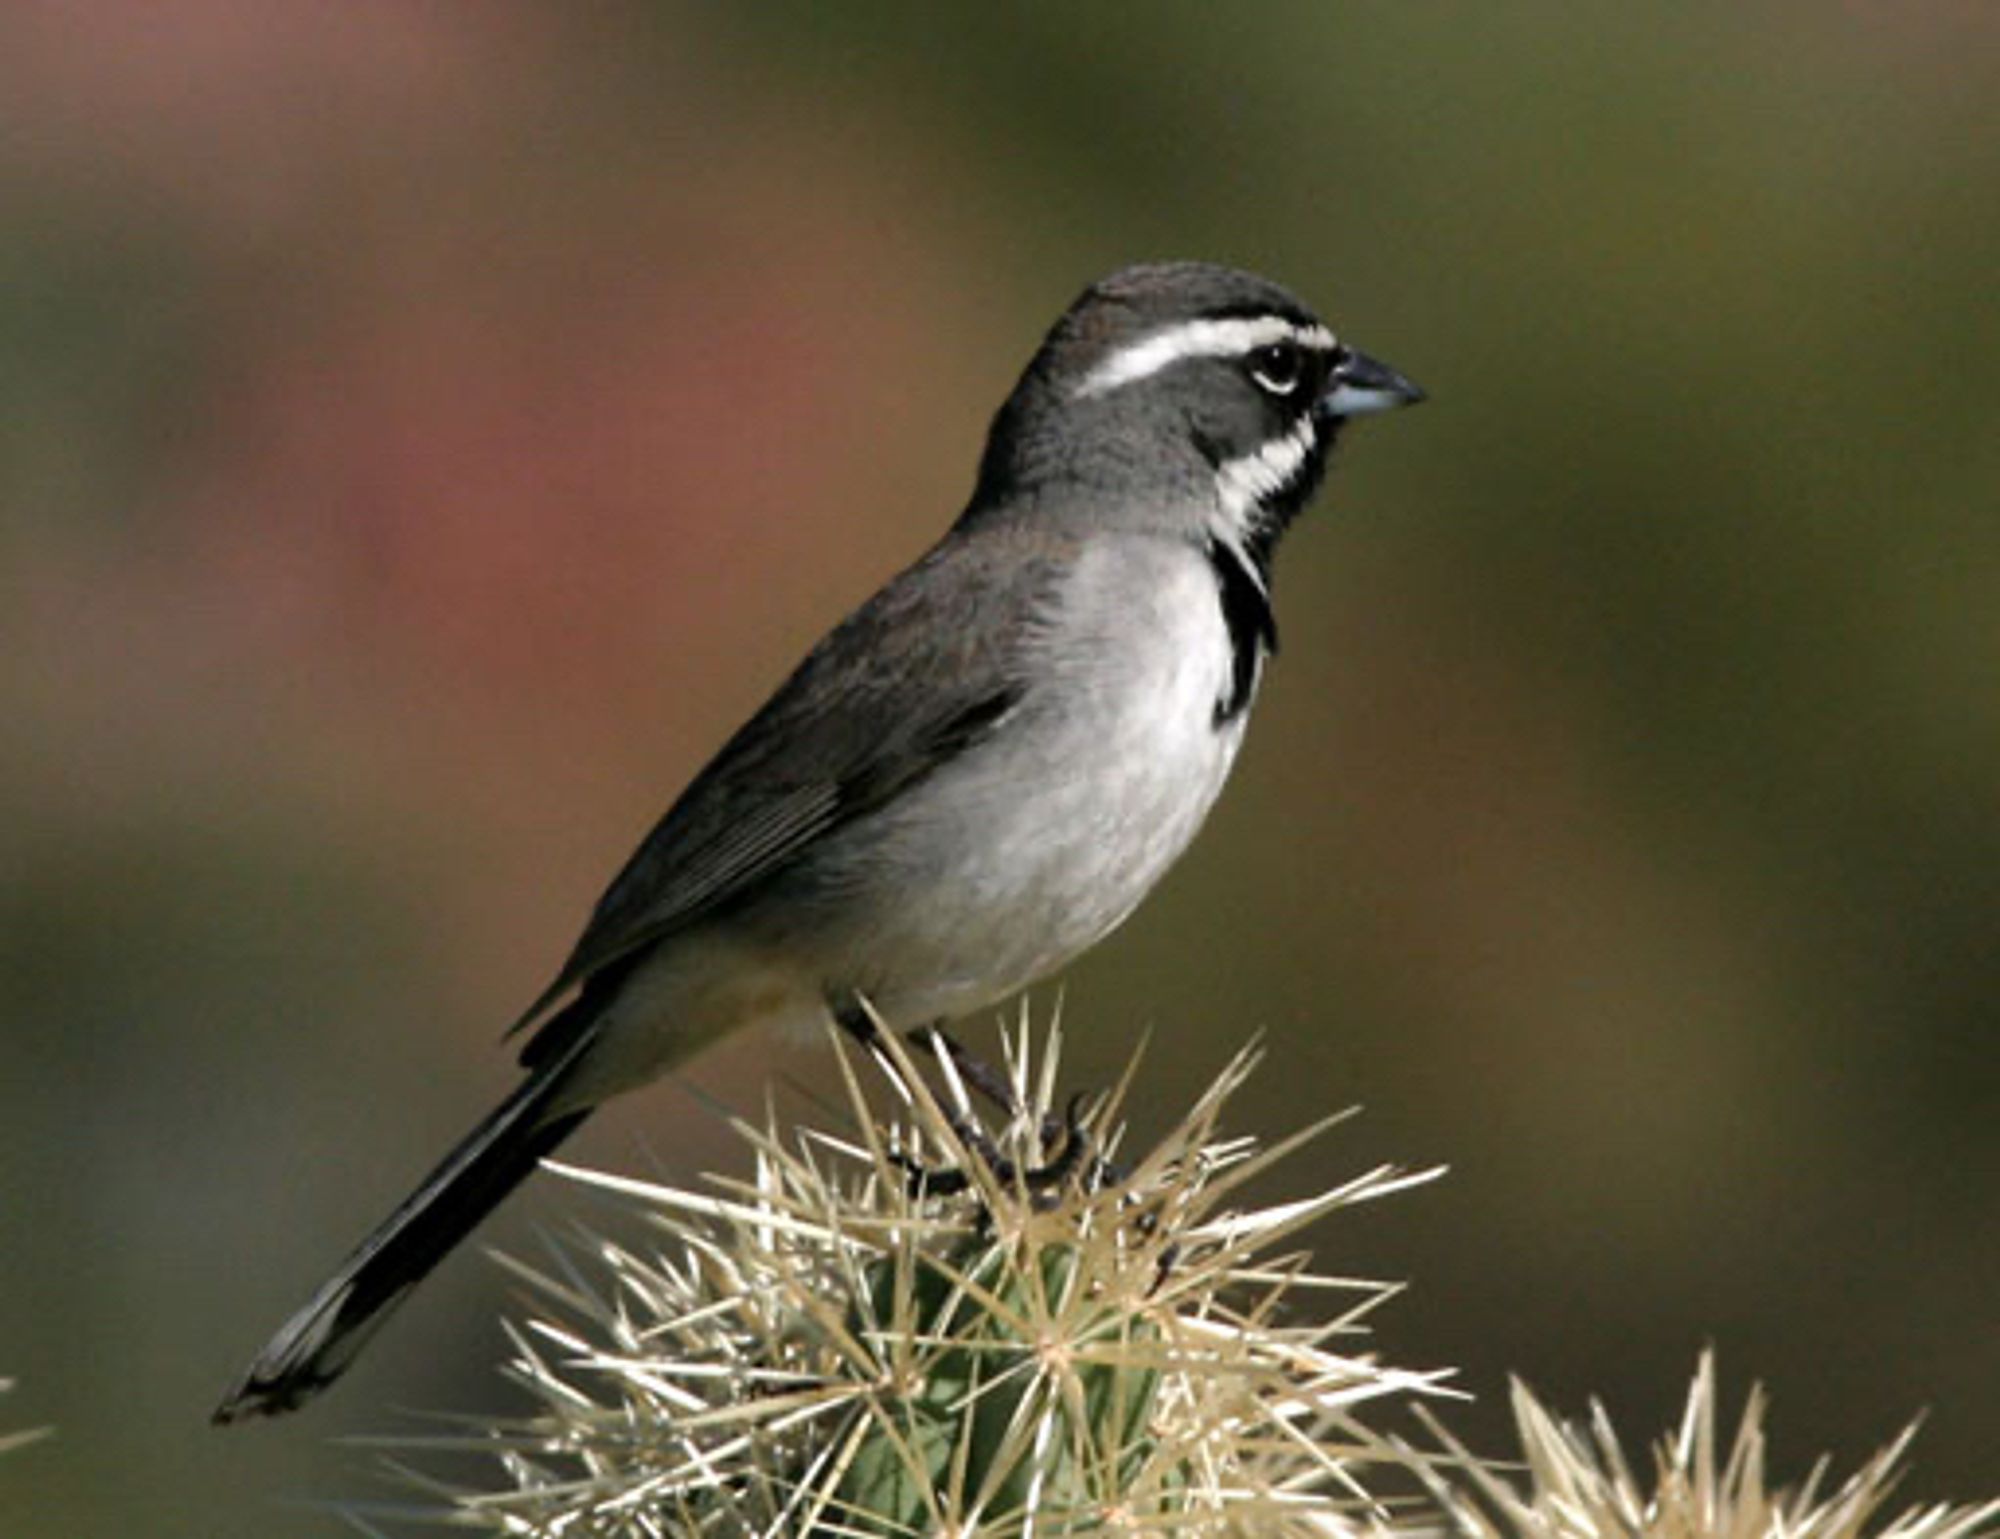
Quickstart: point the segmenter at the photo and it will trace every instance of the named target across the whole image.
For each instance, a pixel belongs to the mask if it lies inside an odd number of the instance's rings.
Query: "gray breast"
[[[914,1021],[980,1008],[1057,969],[1121,922],[1184,851],[1219,793],[1241,740],[1244,715],[1220,710],[1239,688],[1237,653],[1211,566],[1191,544],[1148,538],[1094,540],[1038,619],[1026,662],[1031,682],[1014,714],[975,750],[937,772],[916,795],[858,829],[845,889],[837,962],[893,1019]]]

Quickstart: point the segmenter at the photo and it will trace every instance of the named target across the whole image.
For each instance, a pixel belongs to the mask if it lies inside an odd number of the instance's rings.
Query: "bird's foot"
[[[1076,1185],[1092,1191],[1123,1183],[1125,1172],[1095,1152],[1095,1142],[1085,1122],[1086,1094],[1073,1095],[1061,1115],[1046,1111],[1035,1122],[1031,1133],[1033,1160],[1008,1155],[975,1114],[970,1097],[985,1099],[1009,1127],[1032,1115],[1013,1080],[934,1024],[907,1031],[905,1039],[934,1058],[952,1082],[954,1107],[941,1107],[952,1133],[969,1156],[979,1162],[998,1185],[1026,1193],[1036,1205],[1050,1205],[1064,1189]],[[935,1168],[909,1155],[893,1154],[890,1158],[903,1173],[913,1195],[948,1197],[965,1193],[979,1184],[970,1169]],[[880,1029],[873,1016],[857,1009],[838,1016],[841,1025],[873,1055],[886,1072],[900,1078],[887,1054],[880,1051]]]
[[[980,1162],[997,1184],[1026,1193],[1035,1206],[1050,1206],[1065,1189],[1077,1184],[1090,1191],[1121,1182],[1124,1173],[1094,1153],[1094,1140],[1085,1124],[1084,1109],[1088,1096],[1080,1093],[1072,1096],[1061,1118],[1051,1115],[1042,1119],[1041,1164],[1027,1166],[1003,1153],[986,1130],[970,1118],[952,1117],[951,1130],[969,1154]],[[905,1174],[912,1196],[957,1196],[974,1188],[977,1182],[967,1169],[935,1169],[909,1156],[895,1155],[894,1161]]]

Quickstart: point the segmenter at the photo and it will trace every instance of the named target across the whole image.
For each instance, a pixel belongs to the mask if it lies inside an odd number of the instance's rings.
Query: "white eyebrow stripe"
[[[1078,398],[1101,394],[1157,373],[1174,364],[1193,357],[1246,355],[1255,348],[1288,341],[1319,351],[1332,351],[1337,345],[1334,335],[1322,325],[1301,325],[1277,315],[1218,319],[1198,319],[1177,324],[1132,342],[1113,353],[1088,374],[1074,392]]]

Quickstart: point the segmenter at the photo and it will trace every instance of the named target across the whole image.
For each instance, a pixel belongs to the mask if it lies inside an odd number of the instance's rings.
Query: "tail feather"
[[[406,1200],[358,1246],[341,1267],[269,1341],[212,1415],[216,1424],[292,1410],[334,1382],[409,1291],[589,1115],[589,1108],[547,1115],[577,1053],[574,1049],[527,1081],[451,1151]]]

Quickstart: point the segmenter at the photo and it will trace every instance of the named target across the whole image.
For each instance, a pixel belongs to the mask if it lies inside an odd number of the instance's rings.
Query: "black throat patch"
[[[1215,703],[1213,721],[1217,729],[1239,718],[1253,700],[1264,657],[1278,650],[1278,632],[1269,596],[1267,571],[1251,556],[1218,538],[1210,537],[1203,550],[1217,578],[1220,605],[1233,647],[1229,692]]]

